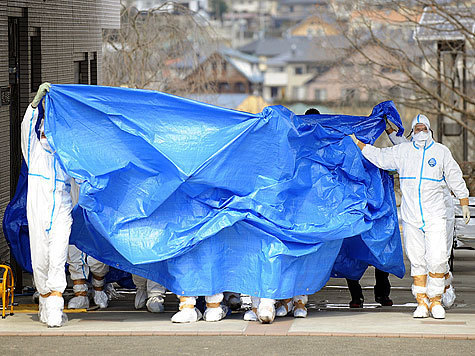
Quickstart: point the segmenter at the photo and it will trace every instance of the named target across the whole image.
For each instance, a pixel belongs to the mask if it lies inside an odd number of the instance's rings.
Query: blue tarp
[[[364,142],[373,143],[385,129],[384,116],[402,129],[401,120],[391,101],[377,105],[369,117],[337,115],[298,116],[281,106],[268,107],[260,114],[251,114],[217,107],[153,91],[78,85],[54,85],[46,98],[46,135],[64,169],[73,177],[82,180],[79,203],[75,210],[71,241],[85,252],[110,265],[157,281],[179,295],[208,295],[227,290],[265,297],[282,298],[315,292],[323,286],[331,275],[358,278],[370,264],[401,277],[405,274],[391,177],[368,162],[346,134],[353,132]]]

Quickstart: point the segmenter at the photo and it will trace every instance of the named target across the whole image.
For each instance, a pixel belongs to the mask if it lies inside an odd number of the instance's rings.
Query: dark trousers
[[[376,268],[375,271],[375,275],[376,283],[374,287],[374,293],[375,297],[389,297],[390,291],[391,286],[389,280],[389,273],[380,270]],[[364,299],[361,286],[358,280],[354,280],[346,279],[351,296],[353,300],[358,299]]]

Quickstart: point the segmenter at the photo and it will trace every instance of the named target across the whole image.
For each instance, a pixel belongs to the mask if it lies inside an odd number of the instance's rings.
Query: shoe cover
[[[280,301],[281,304],[280,305],[276,310],[276,316],[281,317],[287,316],[289,312],[291,312],[293,309],[293,304],[292,299],[288,299],[290,300],[287,302],[285,302],[285,300]]]
[[[38,315],[40,322],[44,323],[45,324],[47,323],[46,306],[46,298],[41,297],[38,297],[39,301],[39,308]],[[39,294],[37,295],[39,296]]]
[[[203,319],[208,322],[214,322],[222,320],[226,315],[228,310],[228,306],[221,305],[221,306],[214,308],[206,308],[205,313],[204,311]]]
[[[94,290],[94,302],[100,309],[104,309],[108,307],[108,302],[109,300],[107,295],[104,291],[100,291]]]
[[[445,319],[445,309],[439,304],[435,305],[433,305],[431,309],[431,314],[433,318],[438,319]]]
[[[274,301],[275,300],[262,298],[257,311],[257,315],[260,322],[265,324],[273,322],[275,318],[275,310]]]
[[[63,316],[64,300],[62,297],[56,296],[49,296],[46,301],[46,307],[47,323],[48,327],[58,327],[62,326],[65,321]],[[66,319],[67,321],[67,316]]]
[[[146,303],[146,306],[149,312],[156,313],[160,313],[164,312],[163,298],[155,296],[153,296],[148,299]]]
[[[137,289],[135,299],[135,309],[141,309],[145,306],[147,297],[147,293],[145,289]]]
[[[293,312],[294,317],[297,318],[306,318],[307,316],[307,309],[299,308],[295,308]]]
[[[202,315],[200,311],[196,308],[183,308],[182,310],[173,315],[171,321],[175,323],[190,323],[195,322],[201,319]]]
[[[418,305],[418,306],[413,313],[413,318],[425,318],[429,317],[429,312],[428,308],[424,305]]]
[[[242,318],[246,321],[257,321],[258,319],[258,318],[255,312],[251,309],[252,310],[247,310],[244,315],[244,318]]]
[[[455,301],[456,297],[455,290],[452,285],[443,293],[441,301],[444,307],[448,308],[452,307]]]
[[[229,308],[234,311],[234,310],[238,310],[240,309],[242,304],[241,299],[241,298],[236,295],[232,294],[226,301],[226,303]]]
[[[68,309],[88,309],[90,305],[89,298],[86,296],[76,296],[69,300],[68,305]]]

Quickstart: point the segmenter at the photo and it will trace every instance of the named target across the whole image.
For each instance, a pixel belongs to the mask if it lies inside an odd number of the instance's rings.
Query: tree
[[[223,17],[224,13],[226,13],[228,9],[228,7],[225,1],[223,0],[212,0],[210,1],[211,13],[214,18],[219,20],[222,22]]]
[[[180,95],[205,92],[214,92],[214,88],[210,85],[209,77],[210,73],[196,70],[203,59],[208,53],[213,52],[217,45],[211,35],[210,28],[202,19],[185,7],[171,1],[162,3],[158,6],[147,11],[139,11],[134,7],[128,6],[123,1],[121,12],[121,30],[109,30],[104,32],[103,39],[103,81],[106,85],[159,90],[167,93]],[[191,78],[186,78],[193,70],[196,74]]]
[[[444,136],[445,143],[451,143],[450,135],[462,133],[465,144],[463,151],[456,154],[460,160],[467,160],[470,145],[475,134],[475,97],[474,93],[475,73],[474,68],[475,32],[475,11],[471,1],[421,0],[354,1],[346,0],[333,0],[334,14],[338,19],[345,36],[351,44],[352,51],[358,53],[364,60],[357,64],[368,72],[367,83],[375,78],[389,82],[378,94],[396,101],[398,105],[415,109],[433,119],[437,118],[439,140]],[[460,136],[452,142],[460,147]],[[370,45],[375,50],[368,50]],[[360,81],[361,86],[366,85]]]

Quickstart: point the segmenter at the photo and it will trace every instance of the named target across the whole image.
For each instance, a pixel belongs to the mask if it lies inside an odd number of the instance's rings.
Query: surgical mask
[[[430,137],[431,135],[427,132],[421,131],[414,135],[413,136],[413,140],[417,142],[422,142],[427,141]]]

